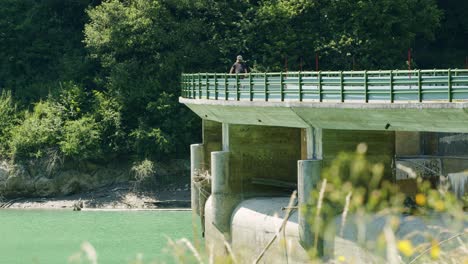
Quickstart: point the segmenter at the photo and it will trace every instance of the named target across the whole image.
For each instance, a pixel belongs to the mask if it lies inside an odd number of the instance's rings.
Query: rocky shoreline
[[[178,185],[171,185],[151,191],[135,191],[133,187],[130,183],[122,183],[100,188],[90,191],[78,194],[48,198],[41,197],[37,198],[24,198],[4,199],[0,200],[0,208],[19,209],[66,209],[73,210],[79,203],[83,209],[150,209],[173,208],[190,208],[190,192],[188,184],[182,186]]]
[[[135,180],[129,163],[124,161],[120,162],[116,161],[109,164],[98,164],[90,162],[66,162],[56,165],[54,169],[50,169],[47,163],[41,160],[35,160],[25,161],[20,164],[14,164],[4,160],[0,160],[0,208],[25,209],[72,209],[76,207],[92,209],[143,209],[176,208],[190,207],[189,171],[190,165],[187,160],[174,160],[163,163],[156,163],[156,169],[151,177],[139,182]]]

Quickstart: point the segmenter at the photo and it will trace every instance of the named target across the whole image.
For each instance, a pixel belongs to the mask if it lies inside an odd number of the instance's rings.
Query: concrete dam
[[[192,209],[200,218],[208,249],[220,256],[228,254],[231,250],[238,253],[242,263],[308,263],[307,251],[313,240],[310,226],[302,210],[293,210],[284,226],[285,246],[277,241],[266,251],[261,252],[272,240],[288,211],[291,192],[297,189],[297,209],[312,202],[310,192],[321,182],[321,173],[341,152],[354,152],[360,143],[366,143],[368,160],[384,164],[384,178],[398,185],[401,192],[409,196],[416,195],[415,177],[424,177],[438,182],[441,174],[451,181],[451,190],[459,196],[463,196],[468,175],[468,136],[462,133],[468,133],[468,70],[450,70],[303,72],[231,74],[204,73],[182,74],[182,94],[179,101],[187,106],[202,119],[202,141],[191,146]]]

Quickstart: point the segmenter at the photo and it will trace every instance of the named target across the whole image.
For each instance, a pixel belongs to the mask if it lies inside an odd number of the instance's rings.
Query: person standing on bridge
[[[243,59],[241,55],[238,55],[236,59],[236,61],[232,66],[229,73],[231,74],[248,73],[249,70],[247,65],[246,64],[243,60]]]

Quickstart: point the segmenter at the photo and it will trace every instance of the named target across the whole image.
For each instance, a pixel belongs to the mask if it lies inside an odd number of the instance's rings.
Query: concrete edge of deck
[[[246,101],[224,100],[200,99],[191,99],[179,97],[179,102],[185,104],[205,105],[230,106],[253,107],[280,107],[293,108],[297,107],[304,108],[320,108],[343,109],[467,109],[468,112],[468,102],[454,102],[450,103],[444,102],[436,102],[438,101],[420,103],[416,102],[397,102],[393,103],[379,102],[371,102],[367,103],[363,102],[319,102],[309,101],[305,102],[285,101]]]
[[[468,132],[468,110],[468,102],[442,103],[438,102],[428,103],[361,103],[317,102],[293,102],[233,101],[179,98],[180,103],[185,104],[201,118],[223,123],[235,124],[258,125],[292,127],[303,128],[312,127],[328,129],[365,130],[411,131],[456,132]]]

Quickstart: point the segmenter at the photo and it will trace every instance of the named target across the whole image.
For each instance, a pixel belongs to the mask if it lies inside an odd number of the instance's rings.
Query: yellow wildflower
[[[426,203],[426,196],[424,194],[418,193],[415,198],[416,202],[416,204],[420,206],[424,206]]]
[[[440,255],[440,247],[437,242],[438,241],[432,241],[432,246],[430,252],[430,256],[431,254],[432,259],[438,259]]]
[[[347,259],[343,256],[339,256],[338,259],[339,262],[345,262],[346,260]]]
[[[407,240],[400,240],[402,241],[398,241],[397,248],[400,249],[398,250],[404,254],[404,255],[409,257],[409,256],[413,255],[414,251],[413,245],[412,245],[411,241]]]
[[[443,211],[445,209],[445,205],[443,201],[439,200],[435,202],[434,205],[434,209],[438,211]]]

